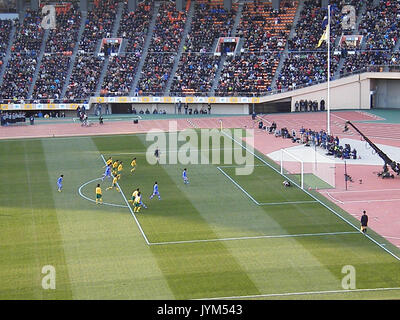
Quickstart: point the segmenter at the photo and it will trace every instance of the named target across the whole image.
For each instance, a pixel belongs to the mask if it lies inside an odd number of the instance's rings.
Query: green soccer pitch
[[[276,165],[256,152],[253,172],[249,175],[235,175],[236,166],[224,163],[212,164],[147,164],[146,153],[149,143],[143,134],[88,137],[6,140],[0,141],[0,299],[189,299],[212,298],[255,299],[400,299],[400,250],[371,230],[365,236],[358,231],[359,222],[313,191],[304,191],[295,186],[286,189],[282,184],[283,178],[275,169]],[[110,157],[123,161],[124,169],[119,185],[122,192],[106,189],[112,182],[99,180],[104,171],[104,158]],[[133,190],[139,187],[143,195],[143,201],[148,207],[135,214],[127,202]],[[43,289],[43,266],[54,266],[56,289]],[[95,205],[95,185],[101,182],[104,205]],[[149,199],[155,180],[159,185],[162,200]],[[60,174],[65,175],[62,193],[57,192],[56,181]],[[352,287],[346,287],[349,267],[355,272]],[[184,184],[181,176],[184,166],[188,169],[189,185]],[[137,157],[137,169],[130,174],[130,163],[133,157]],[[241,143],[234,142],[232,147],[243,149]]]

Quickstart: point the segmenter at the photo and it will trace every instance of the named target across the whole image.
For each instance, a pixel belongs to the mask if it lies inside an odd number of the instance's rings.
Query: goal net
[[[297,149],[295,153],[282,149],[281,148],[280,167],[281,174],[297,184],[303,189],[305,188],[318,189],[322,189],[335,188],[336,168],[335,161],[321,154],[312,148],[303,148],[301,149]]]

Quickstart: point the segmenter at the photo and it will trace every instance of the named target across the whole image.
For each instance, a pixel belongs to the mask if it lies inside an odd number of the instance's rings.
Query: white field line
[[[346,232],[335,232],[321,233],[299,234],[292,234],[272,235],[250,236],[239,237],[223,238],[208,239],[190,240],[173,241],[159,242],[153,242],[149,245],[162,245],[181,244],[194,243],[213,242],[226,241],[249,240],[262,239],[285,238],[301,237],[322,236],[336,235],[351,234],[362,234],[358,231],[350,231]]]
[[[209,298],[195,299],[198,300],[209,300],[232,299],[248,299],[255,298],[282,297],[306,295],[327,294],[345,294],[357,292],[362,292],[385,291],[391,291],[400,290],[400,287],[393,287],[389,288],[384,288],[356,289],[352,289],[344,290],[346,289],[336,290],[317,291],[299,292],[278,293],[268,294],[251,295],[243,296],[217,297],[213,298]]]
[[[330,211],[334,214],[339,218],[354,228],[354,229],[359,230],[358,226],[356,226],[347,219],[343,217],[334,210],[311,194],[311,193],[304,189],[302,189],[303,191]],[[225,135],[241,146],[248,152],[267,165],[272,169],[278,173],[281,174],[278,170],[273,167],[260,157],[243,145],[243,144],[224,132],[221,132]],[[395,254],[386,248],[381,244],[371,237],[369,235],[365,234],[366,237],[377,245],[392,256],[399,261],[400,261],[400,257]],[[297,183],[288,178],[293,184],[300,188]]]
[[[84,195],[81,190],[82,190],[82,188],[91,183],[98,180],[100,180],[103,178],[98,178],[91,180],[85,183],[79,187],[78,192],[81,197],[85,199],[94,203],[96,203],[96,201]],[[103,205],[105,205],[117,207],[125,208],[128,206],[124,205],[115,204],[111,203],[103,202]]]
[[[132,215],[142,235],[145,240],[146,244],[148,245],[150,244],[137,218],[127,200],[125,196],[123,191],[118,182],[117,181],[117,185],[124,200]],[[103,155],[101,153],[101,157],[104,163],[105,165],[106,163],[106,161]]]
[[[259,205],[258,201],[257,201],[244,189],[235,181],[219,167],[216,168],[221,172],[233,183],[244,193],[256,204]]]
[[[314,203],[318,203],[318,201],[312,200],[308,201],[291,201],[277,202],[263,203],[259,203],[260,206],[274,205],[278,205],[295,204],[301,204]]]

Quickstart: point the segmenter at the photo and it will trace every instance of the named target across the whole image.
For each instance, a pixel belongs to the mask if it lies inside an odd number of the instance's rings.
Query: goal
[[[319,153],[315,148],[306,148],[296,149],[296,153],[281,149],[280,164],[280,171],[283,176],[295,183],[301,188],[314,189],[322,189],[335,188],[336,172],[336,165],[335,161]]]

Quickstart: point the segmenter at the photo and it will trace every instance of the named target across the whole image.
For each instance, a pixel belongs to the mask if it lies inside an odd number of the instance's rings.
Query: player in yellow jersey
[[[100,204],[98,203],[102,204],[103,203],[102,196],[102,191],[100,185],[101,184],[97,184],[97,186],[95,190],[96,194],[96,204]]]
[[[112,166],[113,161],[112,158],[113,157],[109,157],[107,161],[106,160],[106,165],[102,168],[105,168],[107,166]]]
[[[131,162],[132,169],[129,171],[131,172],[135,171],[136,167],[136,156]]]
[[[133,203],[134,205],[134,209],[132,210],[136,213],[138,213],[140,211],[141,205],[141,194],[142,193],[138,192]]]
[[[112,167],[112,174],[115,176],[117,173],[117,169],[119,164],[119,160],[117,160],[113,162]]]
[[[123,168],[122,162],[123,163],[122,161],[121,161],[118,166],[117,171],[117,178],[120,179],[121,177],[122,172]]]
[[[128,200],[129,202],[133,204],[136,197],[139,192],[139,188],[137,188],[132,194],[131,200]]]
[[[112,183],[112,185],[110,187],[106,188],[106,192],[107,191],[113,188],[115,188],[119,193],[120,191],[117,184],[117,180],[118,180],[116,176],[114,176]]]

